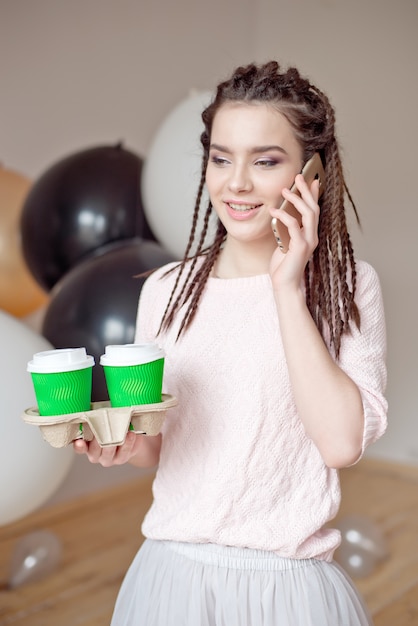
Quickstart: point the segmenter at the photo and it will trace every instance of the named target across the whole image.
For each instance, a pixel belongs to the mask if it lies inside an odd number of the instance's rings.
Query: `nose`
[[[252,188],[252,184],[251,177],[247,169],[244,165],[239,165],[237,164],[231,169],[230,176],[228,183],[229,188],[232,192],[237,193],[244,191],[248,191]]]

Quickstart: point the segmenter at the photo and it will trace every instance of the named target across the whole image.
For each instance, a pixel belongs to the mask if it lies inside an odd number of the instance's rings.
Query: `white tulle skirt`
[[[372,622],[357,591],[343,570],[336,564],[313,559],[301,560],[281,558],[270,552],[219,546],[146,540],[129,568],[118,595],[111,626],[370,626]]]

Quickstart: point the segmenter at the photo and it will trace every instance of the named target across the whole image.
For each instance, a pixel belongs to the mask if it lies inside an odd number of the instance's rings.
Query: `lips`
[[[243,221],[252,219],[257,213],[258,215],[259,209],[264,205],[260,204],[249,204],[245,203],[225,202],[225,206],[228,214],[233,220],[239,221]]]

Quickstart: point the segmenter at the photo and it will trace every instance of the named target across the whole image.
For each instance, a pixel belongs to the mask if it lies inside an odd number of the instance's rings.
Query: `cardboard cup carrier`
[[[103,365],[110,401],[91,402],[93,357],[86,354],[85,348],[66,348],[36,353],[26,368],[31,374],[38,406],[25,410],[22,416],[25,422],[39,427],[45,440],[54,447],[64,447],[77,438],[82,438],[89,441],[95,438],[102,447],[122,444],[125,440],[128,430],[145,435],[157,435],[160,431],[168,409],[177,405],[177,399],[168,394],[162,394],[164,352],[155,344],[127,344],[120,346],[107,346],[100,360]]]

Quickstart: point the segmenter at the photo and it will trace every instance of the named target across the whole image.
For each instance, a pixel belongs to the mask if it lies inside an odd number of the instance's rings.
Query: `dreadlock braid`
[[[184,258],[178,266],[178,274],[160,325],[160,331],[168,329],[172,324],[179,309],[186,305],[178,336],[187,330],[195,316],[202,293],[226,236],[226,230],[218,219],[216,233],[212,244],[204,248],[212,207],[210,199],[205,209],[202,229],[195,249],[192,253],[201,207],[213,120],[220,107],[227,102],[261,102],[275,107],[288,121],[302,150],[305,163],[316,151],[321,155],[325,170],[325,187],[320,202],[320,214],[318,230],[319,243],[305,269],[304,277],[307,306],[321,334],[326,338],[338,359],[343,333],[348,332],[351,319],[359,326],[359,314],[354,300],[356,285],[356,270],[353,250],[347,227],[344,202],[346,197],[352,205],[358,222],[358,215],[345,181],[335,131],[335,116],[333,108],[325,94],[300,75],[295,67],[282,72],[276,60],[259,66],[253,64],[237,68],[231,78],[219,84],[213,101],[202,113],[204,128],[200,138],[203,149],[201,176],[195,206],[191,231]]]
[[[188,243],[186,249],[185,256],[180,266],[180,270],[177,276],[173,290],[171,294],[166,308],[161,321],[160,327],[158,332],[169,327],[173,322],[175,313],[180,306],[181,298],[186,288],[187,280],[184,284],[183,287],[178,295],[176,300],[174,302],[174,297],[180,282],[181,277],[185,269],[186,262],[189,257],[189,255],[195,236],[204,184],[204,167],[206,167],[207,159],[202,165],[201,179],[198,190],[192,221],[192,225]]]

